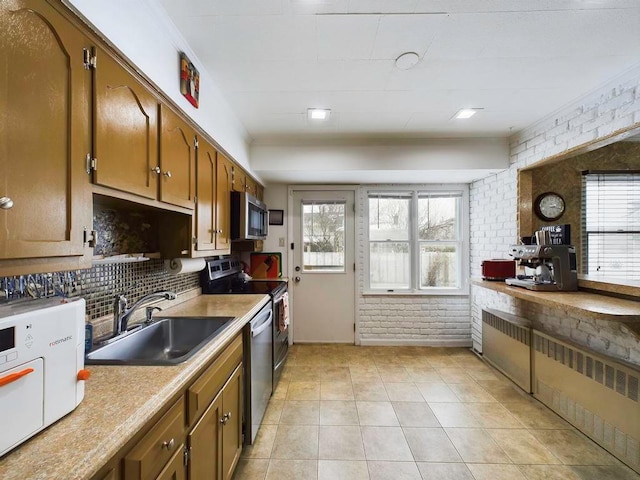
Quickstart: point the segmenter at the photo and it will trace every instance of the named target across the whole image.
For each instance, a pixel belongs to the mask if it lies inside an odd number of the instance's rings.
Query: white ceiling
[[[255,143],[308,138],[317,139],[353,138],[506,137],[592,91],[640,62],[640,0],[158,0],[194,51],[199,62],[217,84]],[[332,108],[331,120],[321,125],[311,124],[306,115],[309,107]],[[406,51],[417,52],[421,61],[410,70],[398,70],[393,61]],[[451,119],[457,110],[471,107],[484,109],[467,121]]]

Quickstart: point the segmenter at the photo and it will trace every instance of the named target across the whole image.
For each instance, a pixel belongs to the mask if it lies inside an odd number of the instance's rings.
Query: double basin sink
[[[85,364],[122,365],[175,365],[186,361],[217,336],[233,321],[235,317],[169,317],[157,319],[150,324],[137,327],[133,330],[111,340],[87,354],[85,360]]]

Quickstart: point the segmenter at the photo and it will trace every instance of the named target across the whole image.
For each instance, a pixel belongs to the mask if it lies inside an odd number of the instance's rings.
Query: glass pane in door
[[[302,205],[303,253],[303,270],[307,272],[345,272],[345,202],[313,202],[304,201]]]

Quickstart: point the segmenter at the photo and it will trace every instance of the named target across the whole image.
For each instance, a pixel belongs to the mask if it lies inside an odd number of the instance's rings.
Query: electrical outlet
[[[280,237],[279,240],[279,245],[280,247],[284,247],[285,245],[285,239],[284,237]]]

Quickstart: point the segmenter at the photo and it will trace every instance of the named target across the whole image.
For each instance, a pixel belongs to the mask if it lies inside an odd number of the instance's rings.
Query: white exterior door
[[[290,288],[292,295],[293,319],[293,342],[298,343],[354,343],[355,309],[354,200],[354,191],[322,191],[294,190],[292,198],[292,236],[294,243],[290,265]]]

